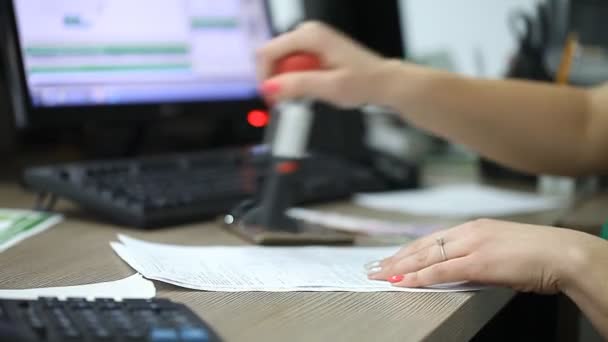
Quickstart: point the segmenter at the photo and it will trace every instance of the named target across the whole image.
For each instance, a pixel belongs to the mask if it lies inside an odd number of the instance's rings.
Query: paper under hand
[[[420,223],[408,223],[375,219],[349,215],[339,213],[299,208],[292,208],[287,213],[290,217],[301,220],[308,223],[315,224],[331,229],[345,231],[353,233],[365,234],[373,236],[392,235],[402,235],[416,238],[428,235],[439,230],[447,228],[446,226],[440,224]]]
[[[121,243],[111,243],[112,247],[119,256],[145,277],[187,288],[206,291],[236,292],[253,291],[278,292],[311,291],[317,292],[330,291],[365,292],[460,292],[478,289],[466,286],[439,287],[428,289],[411,289],[395,288],[386,282],[372,281],[368,279],[362,266],[367,262],[380,259],[396,252],[397,247],[381,248],[350,248],[328,247],[280,248],[256,247],[188,247],[151,243],[133,239],[125,236],[119,236]]]

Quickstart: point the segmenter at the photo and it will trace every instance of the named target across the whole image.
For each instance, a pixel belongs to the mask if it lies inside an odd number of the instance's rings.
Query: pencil
[[[568,36],[567,41],[562,54],[561,61],[556,78],[556,83],[560,85],[566,85],[569,83],[570,75],[572,67],[576,54],[578,43],[578,35],[575,33],[570,33]]]

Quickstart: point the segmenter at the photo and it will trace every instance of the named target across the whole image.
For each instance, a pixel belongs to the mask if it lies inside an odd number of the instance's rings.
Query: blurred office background
[[[600,84],[608,80],[608,36],[603,18],[608,14],[608,2],[599,0],[579,0],[575,1],[561,0],[461,0],[457,1],[435,0],[399,0],[399,7],[406,58],[412,61],[476,77],[489,78],[501,78],[512,77],[554,82],[569,32],[576,32],[579,37],[579,47],[569,80],[573,84],[587,87]],[[401,148],[400,152],[418,159],[420,152],[427,154],[438,151],[437,146],[443,147],[441,151],[467,152],[462,147],[445,144],[437,144],[437,140],[422,136],[414,131],[408,131],[409,140],[401,144],[411,148]],[[272,2],[278,29],[286,29],[306,15],[306,7],[311,1]],[[491,177],[536,181],[536,175],[524,175],[483,160],[481,162],[483,173]],[[392,136],[384,132],[378,136]],[[385,132],[391,128],[384,127]]]
[[[509,59],[516,50],[518,42],[507,25],[508,17],[518,10],[533,12],[540,0],[461,0],[457,1],[435,0],[400,0],[401,17],[407,32],[404,36],[409,55],[417,59],[435,55],[448,55],[454,70],[476,76],[501,77],[505,73]],[[287,1],[273,0],[271,2],[275,17],[276,25],[279,30],[285,30],[305,17],[304,3],[300,0]],[[483,63],[483,70],[478,66]]]
[[[495,78],[514,76],[525,78],[546,78],[550,80],[557,65],[565,38],[563,27],[572,22],[591,32],[603,12],[596,8],[606,9],[605,1],[591,0],[578,0],[572,4],[567,0],[460,0],[456,1],[438,0],[399,0],[398,4],[401,32],[392,32],[400,29],[394,26],[374,27],[373,21],[365,27],[369,40],[377,40],[384,35],[393,35],[383,43],[382,49],[404,49],[404,57],[416,62],[430,65],[473,76]],[[378,12],[376,23],[389,22],[385,20],[387,6],[393,6],[394,1],[362,5],[358,2],[338,1],[298,0],[285,1],[269,0],[271,10],[277,32],[284,31],[311,15],[311,8],[322,8],[321,12],[329,10],[340,13],[331,7],[348,6],[367,6],[366,15],[375,16],[373,6],[384,6],[384,12]],[[526,67],[513,70],[513,62],[521,55],[523,42],[529,34],[522,20],[514,24],[516,15],[538,23],[538,6],[542,4],[550,6],[555,13],[551,13],[550,34],[537,36],[543,44],[542,56],[524,56],[538,61],[523,61]],[[176,128],[177,134],[166,133],[170,136],[166,141],[200,144],[226,144],[216,136],[230,136],[230,134],[218,134],[207,141],[198,141],[204,137],[214,136],[209,132],[219,130],[206,124],[208,131],[196,130],[197,124],[186,124]],[[0,123],[0,151],[14,151],[15,132],[12,128],[14,119],[8,108],[6,94],[2,92],[4,98]],[[584,85],[595,84],[607,78],[608,67],[605,72],[583,71],[577,82]],[[248,142],[257,140],[262,135],[232,123],[227,123],[235,133],[245,137]],[[576,11],[576,19],[567,18],[561,8],[584,8]],[[113,138],[133,139],[128,132],[120,133],[118,129],[113,129]],[[403,47],[392,47],[395,34],[401,35]],[[192,130],[191,134],[181,134],[182,138],[177,139],[181,130]],[[409,152],[413,155],[427,150],[420,148]],[[594,62],[608,60],[601,53],[599,58],[595,58]],[[188,141],[188,136],[197,136],[194,142]],[[163,128],[170,126],[170,122],[163,122]],[[413,142],[408,142],[409,146],[420,146]],[[590,74],[596,79],[585,80]],[[386,33],[387,27],[396,28]],[[597,32],[607,32],[600,27]],[[196,123],[197,118],[193,118],[190,123]],[[115,152],[110,149],[109,156]],[[5,88],[4,81],[1,87]]]

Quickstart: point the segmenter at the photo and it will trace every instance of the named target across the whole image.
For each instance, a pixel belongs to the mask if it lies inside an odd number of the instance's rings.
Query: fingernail
[[[367,263],[364,265],[365,269],[369,271],[369,270],[380,267],[381,266],[381,262],[379,261],[374,261]]]
[[[381,272],[382,270],[382,268],[380,267],[375,267],[367,270],[369,276],[372,276]]]
[[[281,91],[281,85],[279,82],[270,80],[262,83],[260,87],[260,91],[265,95],[273,95]]]
[[[389,278],[388,281],[391,283],[398,283],[403,281],[404,279],[404,275],[397,275]]]

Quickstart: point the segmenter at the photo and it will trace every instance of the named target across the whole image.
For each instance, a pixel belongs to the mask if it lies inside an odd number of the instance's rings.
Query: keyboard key
[[[170,342],[179,341],[179,337],[177,332],[175,329],[165,328],[156,328],[152,329],[149,336],[150,342]]]
[[[139,341],[145,339],[146,335],[143,331],[139,330],[129,330],[125,335],[126,339],[130,341]]]
[[[98,339],[103,340],[108,340],[113,338],[114,337],[112,333],[111,332],[107,330],[102,328],[100,330],[99,328],[93,330],[93,336]]]
[[[40,298],[40,302],[47,308],[53,308],[61,305],[61,304],[58,298],[54,297],[42,297],[44,298]]]
[[[86,299],[82,298],[68,298],[68,302],[71,308],[78,310],[82,310],[89,309],[91,306],[89,302]]]
[[[47,332],[47,328],[45,323],[40,315],[32,308],[30,308],[27,313],[27,317],[28,323],[30,327],[35,333],[37,335],[42,338],[43,337],[45,337]]]
[[[186,328],[180,330],[179,334],[181,341],[186,342],[206,342],[210,341],[209,333],[205,330],[197,328]]]
[[[72,327],[64,329],[63,328],[62,333],[63,337],[69,339],[77,339],[81,337],[81,335],[79,331]]]
[[[121,303],[116,302],[112,299],[102,298],[104,299],[97,299],[96,298],[95,303],[99,305],[98,307],[103,310],[114,310],[120,308]]]

